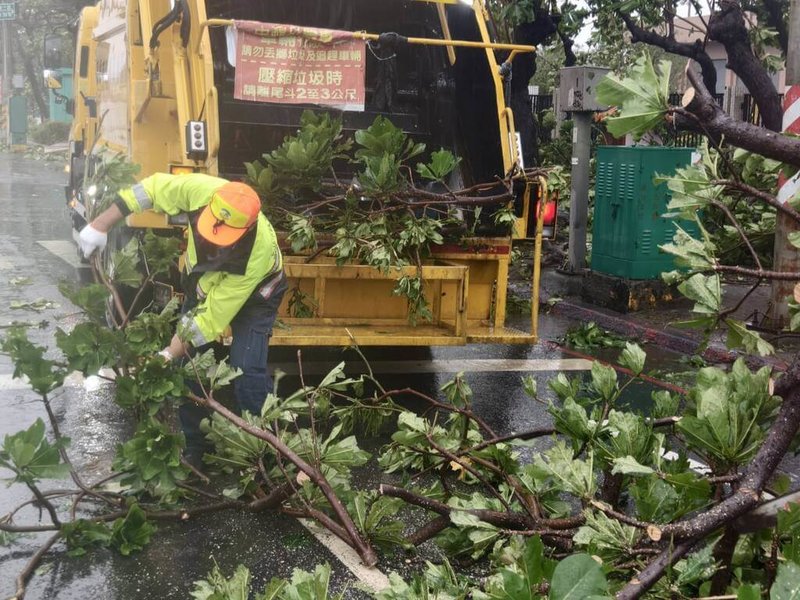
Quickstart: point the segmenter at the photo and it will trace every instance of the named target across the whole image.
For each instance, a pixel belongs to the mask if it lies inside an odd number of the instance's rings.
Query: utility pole
[[[786,81],[787,87],[784,97],[784,106],[783,131],[800,135],[800,0],[791,0],[789,19],[789,40],[786,59]],[[789,235],[800,230],[800,224],[779,212],[777,216],[774,250],[774,270],[781,272],[800,272],[800,251],[789,242]],[[797,282],[793,281],[772,281],[771,306],[769,316],[773,327],[782,328],[788,324],[788,308],[786,297],[792,295]],[[789,179],[781,175],[779,182],[778,200],[785,203],[800,192],[800,173]]]
[[[2,30],[2,77],[0,80],[0,114],[4,115],[3,123],[2,140],[5,145],[10,145],[10,121],[8,111],[8,100],[10,89],[10,83],[8,73],[8,54],[9,50],[7,21],[3,19],[0,23]]]
[[[570,219],[568,261],[567,272],[580,275],[586,268],[586,255],[590,170],[592,121],[594,113],[609,108],[599,105],[595,96],[597,83],[609,72],[609,68],[592,66],[573,66],[560,69],[559,109],[570,114],[574,124],[572,142]]]

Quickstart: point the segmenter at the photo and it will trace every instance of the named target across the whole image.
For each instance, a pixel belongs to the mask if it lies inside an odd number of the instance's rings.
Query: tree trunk
[[[521,136],[523,149],[523,159],[526,167],[532,167],[538,164],[538,133],[532,111],[528,90],[529,83],[536,71],[536,54],[526,53],[517,55],[512,62],[513,67],[509,102],[514,113],[516,127]],[[532,23],[525,23],[517,27],[514,32],[514,42],[521,44],[539,46],[557,31],[557,26],[551,17],[548,11],[537,9],[535,19]]]
[[[661,48],[667,52],[692,59],[699,64],[705,86],[712,93],[716,93],[717,81],[717,74],[712,59],[706,52],[704,46],[700,40],[690,44],[677,42],[674,38],[661,35],[652,31],[645,30],[637,25],[629,15],[621,12],[619,13],[632,37],[632,42],[640,42]]]
[[[43,73],[38,73],[30,56],[24,47],[18,33],[14,32],[12,28],[7,29],[12,32],[12,37],[16,53],[20,58],[27,78],[30,84],[33,97],[41,117],[44,121],[49,118],[49,102],[44,93],[42,83]]]
[[[781,131],[783,114],[780,98],[769,74],[759,59],[753,52],[745,22],[745,18],[740,5],[732,0],[720,0],[719,10],[711,16],[708,27],[710,38],[723,44],[727,53],[728,67],[742,80],[758,106],[764,127],[772,131]]]

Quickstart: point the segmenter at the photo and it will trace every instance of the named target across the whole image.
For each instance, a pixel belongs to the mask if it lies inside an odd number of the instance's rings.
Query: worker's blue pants
[[[231,323],[232,335],[232,343],[230,347],[230,366],[243,371],[233,382],[236,403],[235,410],[239,413],[247,411],[253,414],[259,414],[267,396],[273,389],[273,382],[267,367],[268,343],[280,304],[286,289],[285,280],[266,301],[254,294],[245,304]],[[190,401],[185,401],[179,409],[180,422],[186,439],[186,455],[189,460],[198,462],[203,453],[212,450],[200,429],[201,420],[210,416],[210,411]],[[186,381],[194,393],[199,395],[203,392],[196,381]],[[197,348],[198,354],[206,348]]]

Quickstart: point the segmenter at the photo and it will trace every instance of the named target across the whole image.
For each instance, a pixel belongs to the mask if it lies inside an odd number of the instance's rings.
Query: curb
[[[629,338],[656,345],[677,352],[689,355],[697,354],[702,342],[691,337],[674,333],[661,329],[652,328],[627,320],[624,316],[613,314],[566,300],[562,300],[550,307],[550,313],[580,322],[595,322],[600,327]],[[767,366],[780,371],[785,371],[788,367],[787,362],[776,357],[765,357],[743,354],[712,343],[701,354],[702,358],[710,363],[731,363],[742,356],[752,369]]]

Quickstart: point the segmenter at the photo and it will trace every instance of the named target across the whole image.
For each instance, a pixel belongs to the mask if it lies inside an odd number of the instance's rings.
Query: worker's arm
[[[194,211],[204,207],[210,200],[212,193],[227,182],[223,179],[203,174],[179,175],[173,175],[158,173],[144,179],[139,183],[120,192],[115,204],[123,214],[136,213],[149,209],[172,215]]]
[[[107,243],[107,234],[113,226],[129,214],[151,209],[171,215],[198,210],[206,205],[214,191],[226,183],[225,180],[203,174],[196,174],[179,176],[158,173],[144,179],[140,183],[119,192],[118,197],[112,205],[98,216],[80,232],[79,243],[84,256],[88,258],[96,250],[103,250]]]
[[[235,275],[228,273],[221,277],[216,285],[206,292],[206,296],[200,303],[194,315],[185,315],[181,321],[184,339],[195,347],[200,346],[215,340],[223,333],[262,280],[264,276],[263,272],[256,274]]]

